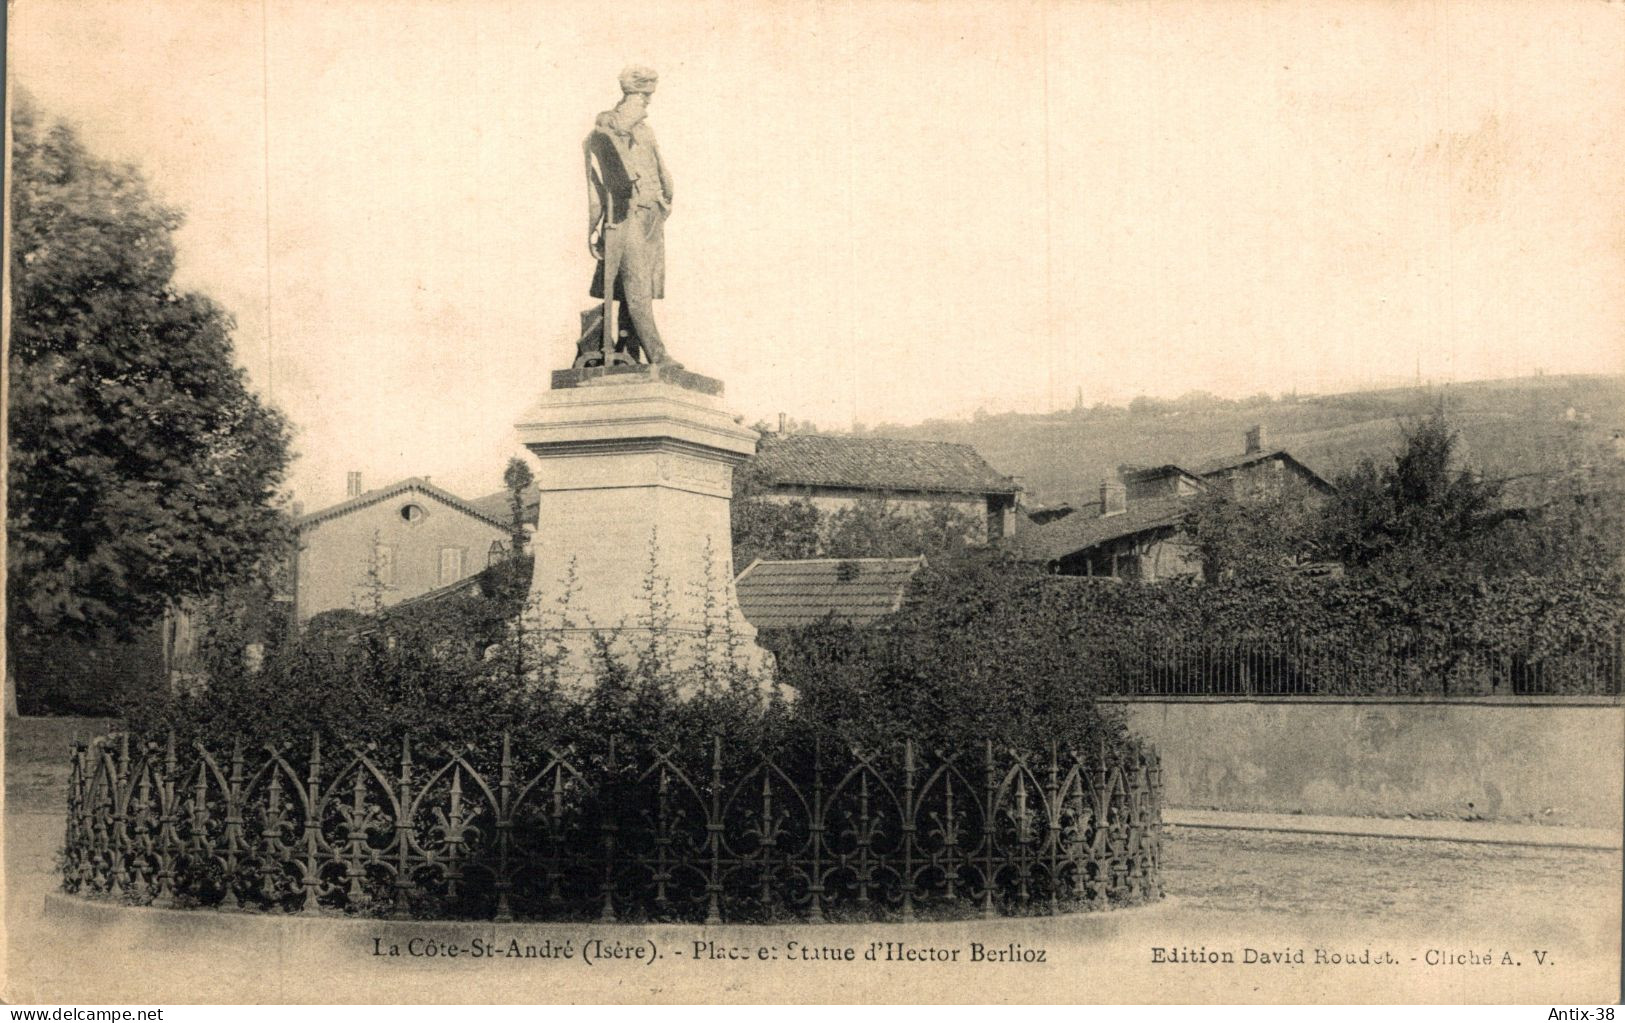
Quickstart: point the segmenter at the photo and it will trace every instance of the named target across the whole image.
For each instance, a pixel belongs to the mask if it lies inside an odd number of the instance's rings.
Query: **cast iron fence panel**
[[[327,749],[314,737],[304,750],[234,743],[229,752],[118,736],[78,745],[73,753],[63,871],[65,890],[154,905],[452,918],[742,921],[853,916],[910,919],[921,913],[1052,913],[1159,899],[1161,769],[1155,752],[1133,744],[1121,749],[925,750],[910,740],[880,750],[814,740],[767,751],[730,748],[719,738],[700,749],[607,749],[588,754],[569,746],[519,744],[505,733],[498,749],[447,749],[430,755],[404,740],[398,749]]]
[[[1621,695],[1625,671],[1625,640],[1619,635],[1558,645],[1488,644],[1466,634],[1398,628],[1376,636],[1300,633],[1272,635],[1196,634],[1133,627],[1093,641],[1081,655],[1094,663],[1106,693],[1118,695],[1183,696],[1317,695],[1344,696]]]

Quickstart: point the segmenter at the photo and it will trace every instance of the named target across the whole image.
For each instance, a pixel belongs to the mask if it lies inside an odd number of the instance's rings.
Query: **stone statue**
[[[584,144],[588,184],[589,220],[588,247],[598,263],[591,287],[592,297],[606,300],[601,307],[584,312],[576,365],[634,363],[640,353],[650,363],[678,368],[666,351],[654,319],[652,300],[664,297],[664,224],[672,206],[672,181],[647,120],[647,108],[658,81],[655,70],[635,65],[622,72],[619,80],[623,96],[614,109],[600,114]],[[631,323],[620,325],[616,299]]]

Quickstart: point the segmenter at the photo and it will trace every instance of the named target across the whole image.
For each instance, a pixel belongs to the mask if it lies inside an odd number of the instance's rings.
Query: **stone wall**
[[[1625,787],[1625,709],[1616,698],[1552,698],[1147,698],[1110,699],[1126,709],[1131,729],[1159,748],[1163,759],[1166,806],[1338,815],[1482,817],[1594,826],[1620,826]]]

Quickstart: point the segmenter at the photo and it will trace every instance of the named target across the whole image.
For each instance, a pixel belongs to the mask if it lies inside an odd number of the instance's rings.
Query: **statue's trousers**
[[[666,354],[654,317],[652,301],[664,295],[664,240],[663,227],[667,212],[659,206],[637,206],[632,209],[626,219],[614,227],[619,254],[619,287],[617,291],[647,356],[651,362],[665,361]],[[604,268],[601,262],[599,268],[600,279],[595,282],[594,295],[601,295],[601,278]]]

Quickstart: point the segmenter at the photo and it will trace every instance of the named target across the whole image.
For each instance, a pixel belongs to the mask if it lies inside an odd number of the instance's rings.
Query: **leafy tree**
[[[1295,477],[1274,486],[1249,488],[1239,493],[1227,488],[1216,488],[1189,499],[1183,523],[1184,532],[1199,552],[1206,581],[1233,579],[1244,581],[1278,579],[1306,561],[1316,560],[1320,556],[1321,506],[1323,498]]]
[[[504,484],[508,494],[511,517],[512,539],[512,550],[516,555],[524,549],[526,537],[524,527],[524,492],[534,481],[534,476],[528,464],[521,458],[515,456],[510,458],[504,473]]]
[[[1235,403],[1221,398],[1211,392],[1204,390],[1192,390],[1181,395],[1171,403],[1176,408],[1188,411],[1221,409]]]
[[[181,213],[153,199],[137,170],[95,158],[66,124],[49,124],[27,97],[18,96],[13,120],[10,379],[8,632],[11,640],[127,637],[152,621],[168,603],[213,593],[262,573],[284,551],[288,524],[273,502],[290,457],[288,430],[280,413],[259,400],[233,362],[231,317],[206,297],[174,286],[174,234]]]
[[[852,506],[839,509],[830,519],[830,538],[825,550],[829,556],[842,558],[908,556],[921,554],[917,542],[918,532],[916,523],[894,504],[880,497],[860,497]]]
[[[761,481],[749,462],[735,470],[733,494],[730,511],[734,567],[736,574],[757,559],[798,559],[818,556],[821,545],[822,517],[816,508],[807,500],[785,501],[768,497],[762,490]]]
[[[1077,590],[1026,566],[1008,563],[992,552],[930,565],[915,578],[902,609],[880,625],[860,630],[830,620],[773,637],[782,679],[801,694],[798,710],[856,742],[881,743],[889,736],[908,733],[924,746],[976,750],[985,739],[998,744],[1040,750],[1052,739],[1069,748],[1093,751],[1103,742],[1114,746],[1123,739],[1121,717],[1094,702],[1106,684],[1098,659],[1086,656],[1085,630],[1096,623],[1051,605],[1050,594]]]
[[[810,420],[798,420],[793,417],[786,416],[781,429],[779,424],[770,423],[766,420],[759,419],[752,424],[752,428],[765,437],[781,434],[808,434],[815,435],[820,432],[818,425]]]
[[[931,557],[953,556],[965,553],[975,545],[978,538],[984,536],[987,526],[985,514],[976,514],[948,501],[932,502],[913,516],[919,540],[918,553]]]
[[[878,497],[864,497],[830,517],[829,538],[825,546],[825,556],[843,558],[872,557],[909,557],[923,555],[932,558],[955,555],[967,549],[984,526],[977,517],[946,501],[936,502],[916,511]]]
[[[1505,502],[1513,519],[1495,536],[1497,543],[1483,552],[1487,571],[1497,576],[1542,576],[1599,584],[1618,593],[1625,564],[1625,466],[1607,445],[1589,436],[1576,424],[1560,439],[1550,473],[1507,481],[1514,486],[1522,485],[1522,491]]]
[[[1500,487],[1457,462],[1458,437],[1440,406],[1428,417],[1405,431],[1405,445],[1389,465],[1380,467],[1368,458],[1337,480],[1338,498],[1329,508],[1323,541],[1330,553],[1348,566],[1381,572],[1398,578],[1427,579],[1476,574],[1483,570],[1482,552],[1491,535],[1509,517],[1500,505]]]
[[[907,508],[878,496],[862,498],[828,516],[806,499],[789,500],[766,493],[753,465],[748,462],[735,471],[731,516],[735,572],[740,571],[758,558],[773,559],[954,556],[968,549],[986,529],[982,518],[944,500],[918,509]]]

